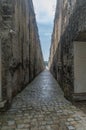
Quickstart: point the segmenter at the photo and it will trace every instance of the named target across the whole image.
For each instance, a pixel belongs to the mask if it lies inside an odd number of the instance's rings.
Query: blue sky
[[[34,7],[36,16],[37,23],[38,25],[39,33],[41,44],[43,54],[45,62],[46,61],[47,61],[49,57],[49,53],[51,41],[51,37],[53,29],[53,22],[55,13],[56,1],[57,0],[46,0],[44,3],[43,0],[33,0]]]

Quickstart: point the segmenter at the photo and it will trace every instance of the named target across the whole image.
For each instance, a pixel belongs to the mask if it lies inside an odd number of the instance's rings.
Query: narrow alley
[[[37,76],[25,89],[14,98],[11,108],[6,112],[4,114],[0,115],[0,130],[86,130],[86,115],[81,111],[74,106],[68,101],[64,98],[64,95],[61,89],[57,83],[57,82],[53,77],[48,70],[45,70]]]

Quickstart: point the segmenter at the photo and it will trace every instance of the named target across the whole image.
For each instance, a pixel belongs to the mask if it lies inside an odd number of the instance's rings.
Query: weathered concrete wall
[[[2,81],[2,100],[6,100],[9,102],[11,102],[12,97],[15,95],[24,88],[26,84],[27,84],[38,74],[43,70],[43,58],[41,50],[40,42],[39,38],[37,25],[36,22],[34,10],[32,2],[32,0],[1,0],[0,3],[0,30],[1,50],[1,70],[0,68],[1,75],[1,79],[0,84]]]
[[[82,42],[76,41],[74,43],[74,92],[77,93],[81,93],[86,92],[86,42]]]
[[[52,41],[50,54],[50,58],[49,63],[50,69],[53,74],[58,81],[64,91],[65,96],[69,99],[72,99],[74,94],[74,46],[73,41],[86,41],[86,16],[85,18],[86,12],[86,1],[82,0],[58,0],[56,11],[55,22],[54,29],[52,37],[53,40]],[[56,34],[56,38],[54,37]],[[58,31],[55,30],[57,29]],[[52,49],[55,48],[57,49]]]

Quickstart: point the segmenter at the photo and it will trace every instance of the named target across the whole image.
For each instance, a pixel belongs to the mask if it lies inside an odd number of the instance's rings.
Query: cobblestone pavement
[[[86,115],[86,101],[81,101],[79,102],[75,102],[74,104],[77,108],[81,109]]]
[[[40,74],[40,75],[36,77],[34,81],[30,84],[19,94],[14,98],[11,108],[5,113],[2,115],[0,115],[0,130],[86,130],[86,115],[81,111],[75,107],[68,101],[64,98],[63,92],[61,90],[59,86],[55,80],[50,73],[51,72],[45,71]]]

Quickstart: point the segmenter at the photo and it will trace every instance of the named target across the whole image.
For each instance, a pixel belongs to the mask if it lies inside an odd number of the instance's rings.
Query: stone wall
[[[0,31],[1,51],[1,70],[0,68],[1,76],[1,83],[2,91],[0,92],[2,95],[2,100],[6,100],[10,103],[12,99],[13,95],[14,96],[26,86],[34,77],[42,71],[44,66],[43,63],[43,58],[40,43],[39,37],[38,30],[35,17],[34,9],[33,5],[32,0],[0,0]]]
[[[58,0],[57,5],[55,19],[54,24],[54,28],[52,38],[53,39],[51,45],[50,55],[49,66],[52,73],[58,81],[62,88],[66,97],[71,100],[73,99],[74,89],[74,45],[74,41],[86,41],[86,16],[85,18],[86,12],[86,1],[84,0]]]

